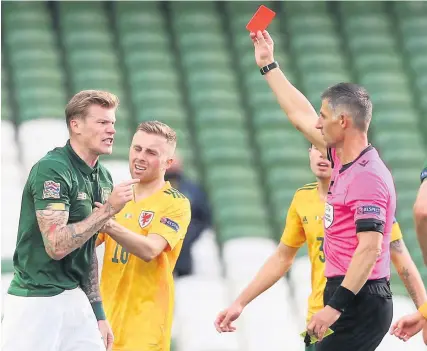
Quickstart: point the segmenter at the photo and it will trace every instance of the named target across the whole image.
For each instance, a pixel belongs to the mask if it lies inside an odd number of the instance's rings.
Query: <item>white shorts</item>
[[[2,340],[1,351],[106,351],[94,313],[87,297],[80,288],[69,290],[52,297],[21,297],[7,294],[4,303],[4,317],[2,323]]]

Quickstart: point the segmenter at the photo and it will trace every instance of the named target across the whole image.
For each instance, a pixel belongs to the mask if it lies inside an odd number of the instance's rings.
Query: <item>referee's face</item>
[[[327,147],[336,147],[340,144],[344,137],[342,129],[340,123],[340,119],[336,119],[331,108],[329,107],[328,100],[323,100],[318,121],[315,127],[320,130],[327,145]]]

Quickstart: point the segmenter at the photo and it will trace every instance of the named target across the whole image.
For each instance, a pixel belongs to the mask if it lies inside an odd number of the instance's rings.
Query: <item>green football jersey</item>
[[[93,168],[86,164],[74,151],[69,142],[63,147],[55,148],[35,164],[31,170],[23,191],[16,249],[13,256],[14,270],[14,276],[8,291],[9,294],[20,296],[54,296],[66,290],[75,288],[82,285],[88,278],[95,247],[96,234],[81,247],[75,250],[60,260],[53,260],[46,252],[36,216],[36,211],[52,208],[69,212],[68,224],[79,222],[91,215],[95,201],[104,202],[113,189],[113,183],[110,173],[98,162]]]

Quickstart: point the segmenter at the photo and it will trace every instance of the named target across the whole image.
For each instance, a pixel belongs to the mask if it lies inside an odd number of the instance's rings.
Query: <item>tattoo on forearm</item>
[[[100,290],[99,291],[98,269],[98,262],[96,252],[94,252],[91,267],[87,281],[81,286],[82,290],[84,291],[88,298],[90,302],[91,303],[101,301]]]
[[[49,206],[46,210],[37,210],[36,214],[39,226],[47,253],[52,257],[57,256],[65,256],[76,249],[80,247],[102,227],[111,217],[115,213],[113,207],[107,202],[103,210],[94,212],[87,218],[81,222],[67,225],[69,214],[67,211],[50,210]]]
[[[417,308],[420,306],[420,302],[417,295],[416,291],[411,281],[411,277],[408,269],[404,267],[403,266],[399,272],[399,274],[407,290],[407,291]]]
[[[393,241],[390,244],[390,249],[399,253],[403,253],[403,244],[401,239]]]

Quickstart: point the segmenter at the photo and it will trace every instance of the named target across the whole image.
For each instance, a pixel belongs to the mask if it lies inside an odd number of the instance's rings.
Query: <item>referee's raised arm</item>
[[[281,107],[297,130],[301,131],[308,140],[325,156],[326,156],[326,144],[319,129],[317,129],[318,117],[316,111],[306,97],[297,89],[292,85],[280,69],[279,64],[274,59],[274,43],[271,37],[267,31],[251,33],[250,36],[254,44],[256,62],[269,85],[276,97]]]

